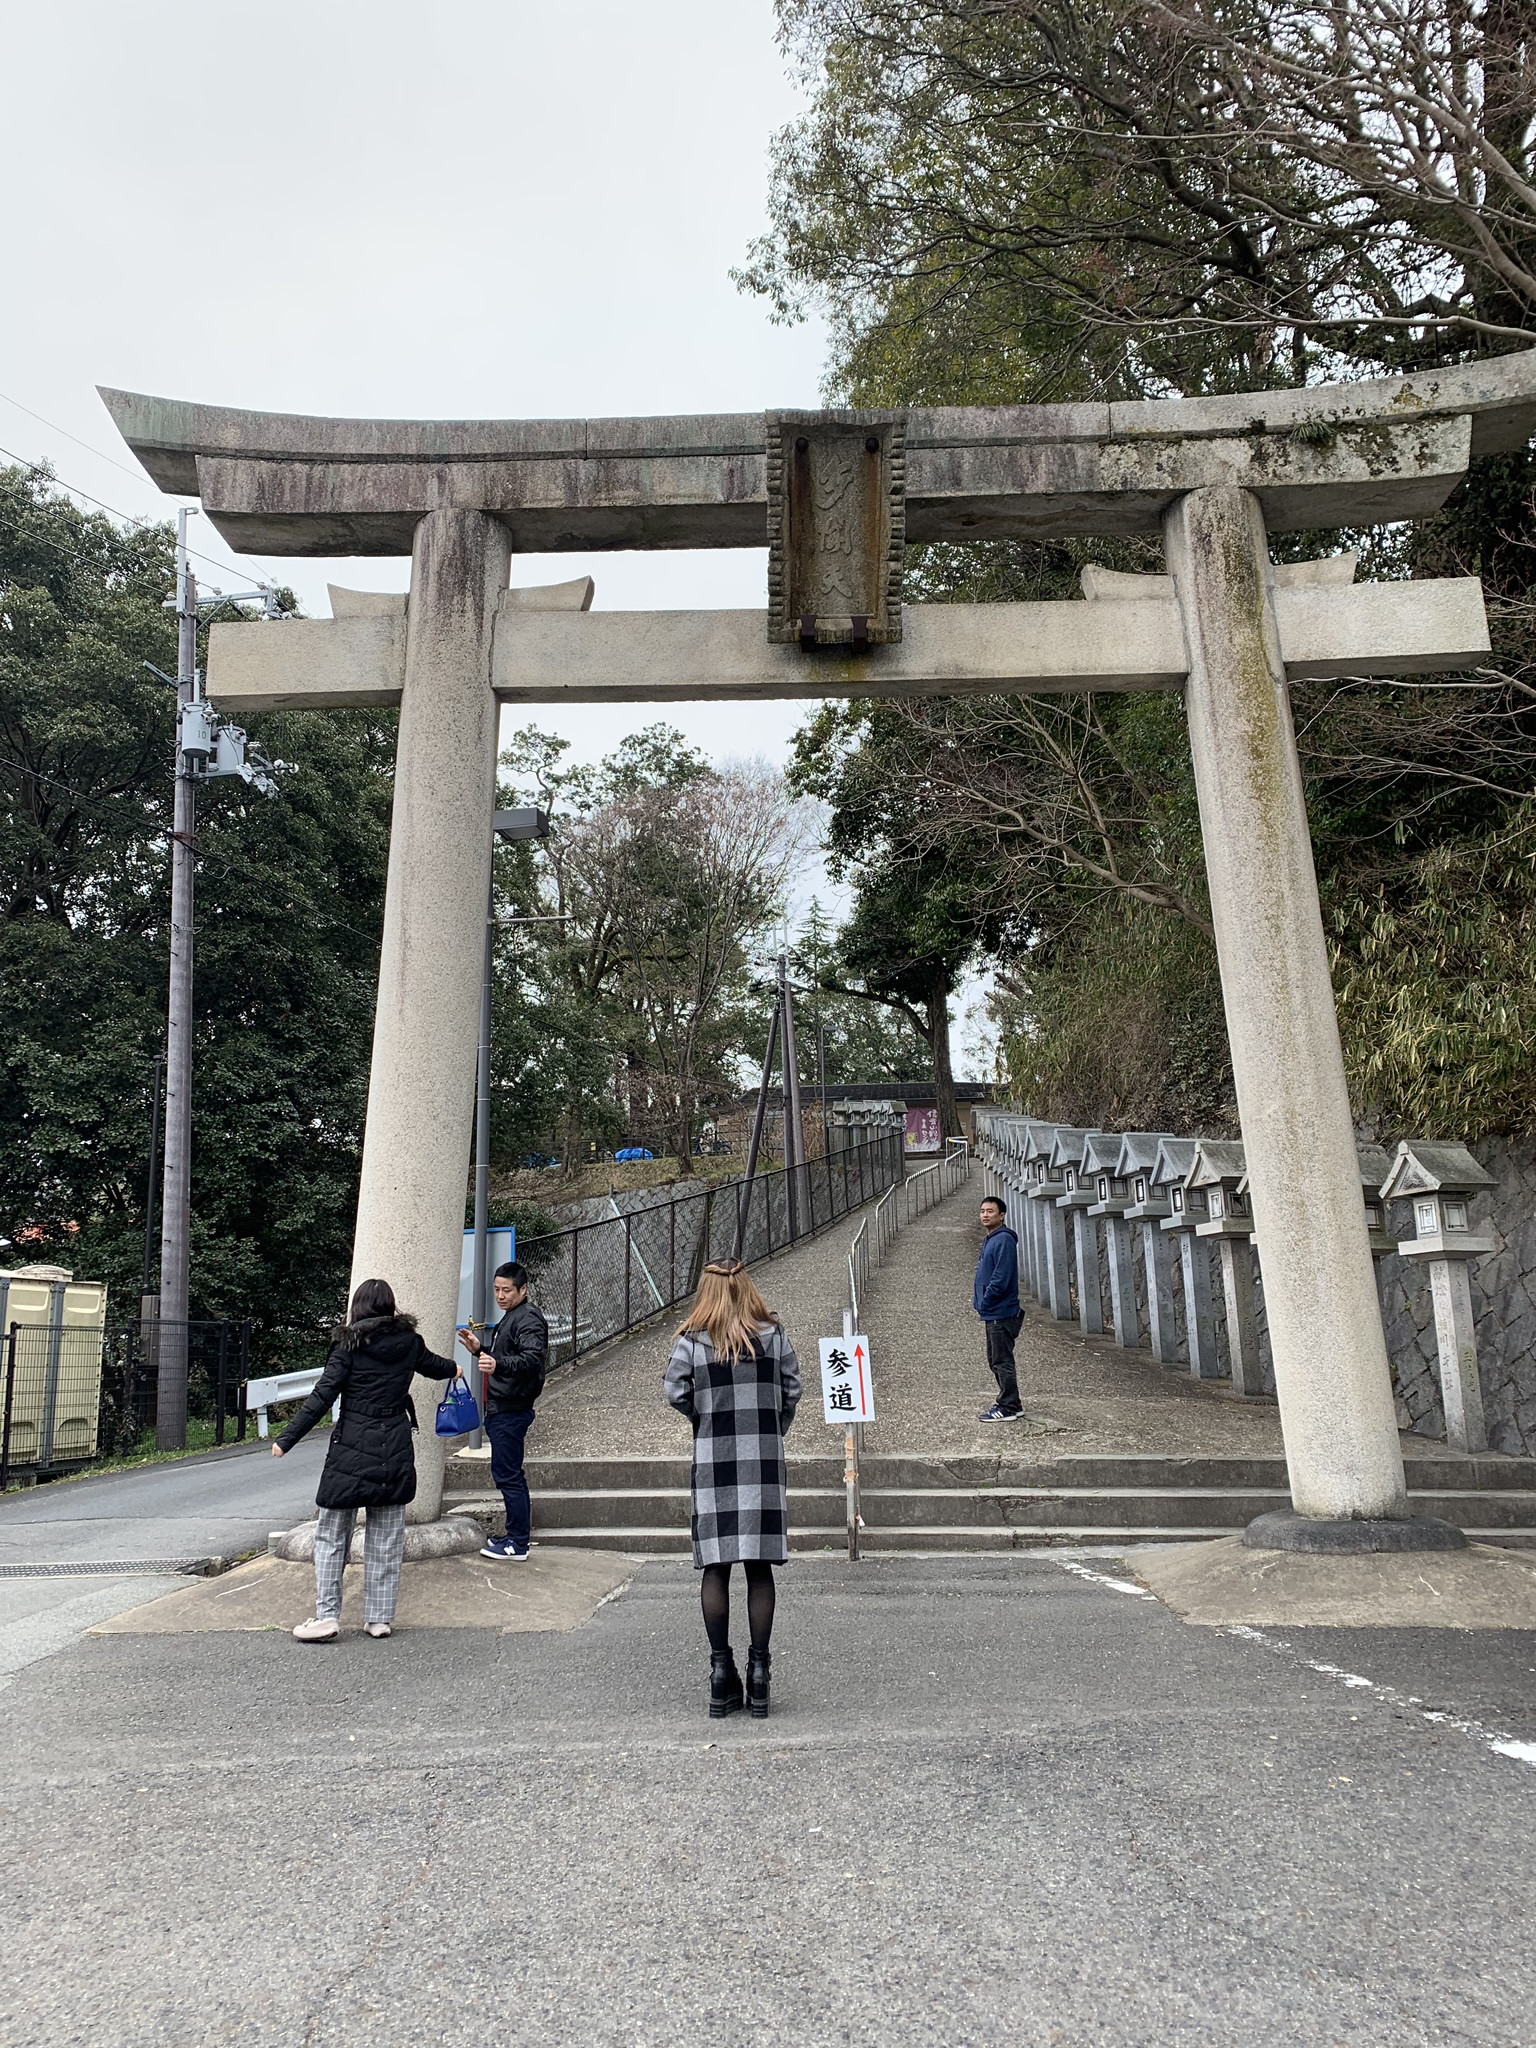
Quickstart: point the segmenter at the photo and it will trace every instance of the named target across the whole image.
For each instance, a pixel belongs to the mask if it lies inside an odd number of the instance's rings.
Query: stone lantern
[[[1367,1143],[1357,1143],[1357,1153],[1369,1243],[1374,1261],[1398,1250],[1397,1240],[1387,1227],[1386,1206],[1381,1191],[1391,1169],[1391,1158],[1384,1147]]]
[[[1030,1119],[1025,1126],[1022,1146],[1019,1215],[1016,1224],[1024,1252],[1023,1268],[1031,1297],[1043,1304],[1048,1300],[1048,1245],[1042,1224],[1043,1204],[1038,1192],[1045,1189],[1056,1126]]]
[[[1107,1134],[1089,1139],[1083,1167],[1094,1183],[1094,1199],[1086,1208],[1088,1217],[1103,1219],[1108,1258],[1111,1304],[1111,1327],[1115,1342],[1125,1348],[1139,1349],[1140,1334],[1138,1310],[1135,1296],[1132,1227],[1124,1215],[1133,1198],[1129,1180],[1119,1171],[1125,1134]]]
[[[1208,1216],[1195,1226],[1197,1237],[1216,1241],[1220,1261],[1226,1316],[1229,1368],[1234,1392],[1247,1397],[1262,1392],[1253,1293],[1252,1235],[1253,1226],[1246,1185],[1244,1149],[1241,1141],[1200,1140],[1186,1183],[1186,1192],[1204,1192]]]
[[[1008,1208],[1010,1223],[1017,1223],[1015,1209],[1023,1176],[1021,1153],[1025,1120],[1015,1115],[1003,1115],[993,1121],[990,1134],[992,1145],[987,1192],[998,1195]]]
[[[1171,1213],[1171,1204],[1165,1191],[1154,1183],[1153,1177],[1163,1136],[1132,1132],[1123,1136],[1118,1168],[1119,1177],[1127,1183],[1130,1200],[1123,1213],[1128,1224],[1141,1223],[1148,1312],[1149,1338],[1153,1355],[1165,1365],[1179,1362],[1173,1298],[1172,1245],[1160,1226]]]
[[[1036,1301],[1043,1304],[1047,1298],[1044,1243],[1039,1223],[1040,1205],[1030,1200],[1031,1191],[1044,1177],[1056,1126],[1031,1118],[1020,1120],[1015,1212],[1010,1219],[1020,1239],[1020,1286]]]
[[[1398,1200],[1411,1203],[1416,1235],[1395,1245],[1400,1257],[1429,1261],[1447,1445],[1464,1453],[1486,1451],[1487,1433],[1477,1361],[1469,1266],[1472,1259],[1501,1248],[1496,1237],[1474,1232],[1469,1221],[1472,1197],[1496,1182],[1460,1143],[1403,1141],[1380,1190],[1383,1203]]]
[[[1063,1188],[1056,1205],[1065,1218],[1069,1213],[1073,1224],[1079,1329],[1086,1336],[1102,1335],[1104,1328],[1096,1226],[1087,1212],[1096,1199],[1096,1182],[1086,1163],[1087,1145],[1103,1134],[1073,1127],[1058,1127],[1052,1160],[1061,1167]]]
[[[1049,1306],[1053,1319],[1066,1321],[1072,1318],[1070,1278],[1064,1216],[1056,1204],[1064,1191],[1064,1170],[1055,1153],[1061,1126],[1051,1125],[1033,1134],[1028,1167],[1030,1178],[1026,1193],[1029,1204],[1030,1237],[1035,1253],[1038,1299]]]
[[[1207,1218],[1206,1190],[1186,1186],[1199,1141],[1192,1139],[1164,1138],[1159,1145],[1151,1176],[1151,1187],[1165,1191],[1169,1209],[1159,1227],[1178,1248],[1181,1259],[1189,1371],[1194,1378],[1219,1379],[1221,1373],[1211,1295],[1210,1246],[1196,1236],[1196,1225]]]

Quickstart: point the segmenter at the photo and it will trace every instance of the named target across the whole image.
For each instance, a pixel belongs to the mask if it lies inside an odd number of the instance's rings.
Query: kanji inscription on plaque
[[[904,544],[904,415],[857,411],[770,413],[767,417],[767,489],[770,554],[768,638],[775,643],[798,643],[803,647],[867,647],[901,640],[901,586]]]

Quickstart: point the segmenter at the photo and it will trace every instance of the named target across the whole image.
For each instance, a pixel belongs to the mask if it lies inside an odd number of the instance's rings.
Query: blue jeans
[[[524,1444],[527,1433],[535,1418],[533,1409],[517,1413],[497,1413],[486,1416],[485,1427],[491,1449],[491,1477],[505,1501],[505,1536],[517,1550],[527,1549],[530,1540],[531,1522],[529,1491],[524,1471]]]

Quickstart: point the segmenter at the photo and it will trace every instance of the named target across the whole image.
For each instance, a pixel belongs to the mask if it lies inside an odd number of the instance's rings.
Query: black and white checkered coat
[[[716,1360],[707,1335],[681,1334],[675,1342],[664,1380],[666,1400],[692,1423],[694,1440],[692,1478],[692,1539],[695,1566],[749,1560],[784,1563],[788,1556],[786,1482],[783,1438],[800,1398],[801,1382],[796,1355],[782,1328],[775,1322],[763,1331],[754,1351],[728,1363]]]

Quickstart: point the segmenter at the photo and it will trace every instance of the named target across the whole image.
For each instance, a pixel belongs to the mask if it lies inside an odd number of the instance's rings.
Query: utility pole
[[[154,1320],[144,1334],[153,1344],[157,1366],[156,1447],[165,1450],[185,1448],[188,1411],[188,1373],[195,836],[197,782],[235,774],[265,794],[274,792],[273,764],[247,751],[244,731],[214,713],[202,697],[196,661],[200,598],[187,547],[187,521],[197,508],[178,509],[175,598],[166,602],[178,617],[177,736],[171,865],[170,967],[165,1052],[165,1133],[162,1193],[159,1296]],[[259,599],[269,619],[277,615],[277,593],[266,585],[254,591],[216,596],[213,608]]]
[[[184,1448],[187,1423],[192,1044],[195,782],[181,743],[181,717],[196,697],[197,583],[189,564],[186,536],[190,507],[178,509],[176,572],[178,738],[173,823],[169,991],[166,1046],[165,1135],[159,1301],[156,1444],[160,1450]]]
[[[823,1152],[824,1158],[829,1152],[825,1034],[824,1023],[818,1018],[816,1028],[817,1050],[817,1071],[820,1102],[820,1117]]]
[[[141,1320],[153,1320],[153,1301],[155,1230],[157,1214],[156,1171],[159,1159],[161,1110],[165,1057],[163,1051],[154,1056],[151,1066],[151,1100],[146,1172],[146,1203],[143,1266],[141,1293]]]
[[[776,997],[771,1014],[761,1079],[754,1115],[743,1182],[739,1191],[732,1258],[742,1260],[748,1223],[752,1190],[765,1119],[781,1012],[780,1003]]]

